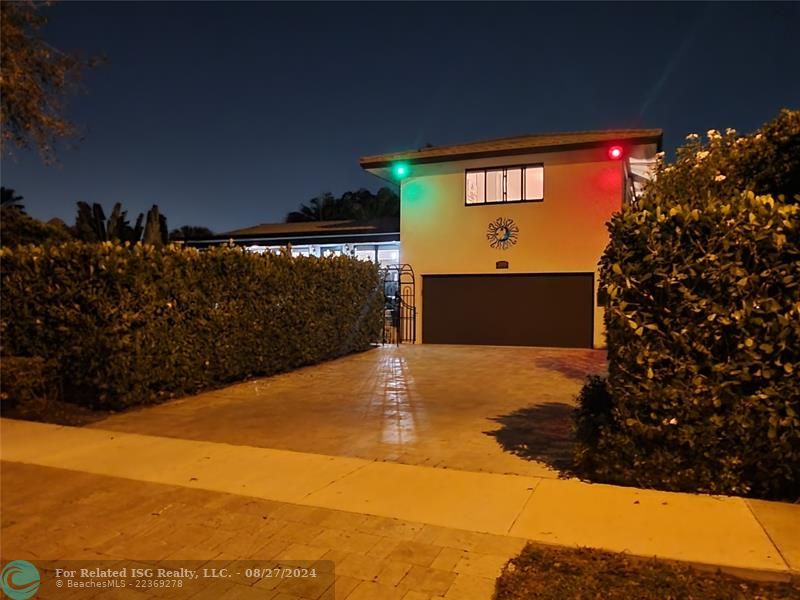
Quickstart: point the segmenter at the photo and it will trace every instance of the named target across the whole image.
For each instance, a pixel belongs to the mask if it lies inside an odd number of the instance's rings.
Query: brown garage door
[[[443,275],[423,275],[423,343],[508,345],[567,347],[592,347],[593,329],[593,297],[594,289],[592,273],[572,273],[564,274]]]

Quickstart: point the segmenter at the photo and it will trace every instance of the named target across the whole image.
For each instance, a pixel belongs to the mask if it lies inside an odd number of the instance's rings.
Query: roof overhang
[[[663,134],[661,129],[647,129],[643,130],[616,130],[525,136],[446,146],[424,148],[414,151],[408,151],[360,157],[359,164],[366,170],[377,171],[385,169],[396,163],[406,163],[410,165],[416,165],[540,153],[578,150],[601,147],[614,143],[619,143],[627,146],[645,144],[656,144],[657,151],[661,151]]]
[[[288,244],[297,245],[319,245],[370,244],[392,242],[400,242],[400,230],[385,232],[359,232],[353,231],[324,234],[312,233],[265,235],[252,234],[246,235],[221,235],[206,239],[188,240],[185,245],[200,248],[221,245],[228,243],[241,246],[284,246]]]

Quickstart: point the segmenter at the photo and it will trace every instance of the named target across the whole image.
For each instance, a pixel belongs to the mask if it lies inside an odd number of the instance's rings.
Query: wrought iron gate
[[[389,265],[383,269],[384,299],[384,316],[383,343],[415,343],[416,337],[415,277],[411,265],[407,264]]]

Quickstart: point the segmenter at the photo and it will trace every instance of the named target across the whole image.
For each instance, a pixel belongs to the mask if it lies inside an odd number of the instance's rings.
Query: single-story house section
[[[608,241],[607,222],[638,189],[643,175],[662,147],[661,129],[637,129],[524,136],[364,157],[359,160],[363,168],[381,178],[397,182],[401,186],[400,262],[410,264],[415,274],[416,340],[426,343],[517,345],[596,348],[604,346],[603,309],[597,304],[598,262]]]
[[[187,240],[186,245],[200,248],[228,243],[239,245],[256,252],[278,251],[290,245],[293,256],[315,256],[346,255],[375,262],[383,266],[396,265],[399,261],[399,249],[400,241],[399,222],[395,219],[388,219],[380,221],[360,222],[343,220],[337,221],[313,221],[309,222],[264,224],[223,233],[206,239]]]

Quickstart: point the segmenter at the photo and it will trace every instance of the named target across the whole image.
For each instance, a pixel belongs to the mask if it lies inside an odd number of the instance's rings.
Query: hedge
[[[47,364],[45,360],[39,357],[23,357],[5,356],[0,361],[0,380],[2,387],[0,394],[3,410],[28,404],[57,396],[57,384],[51,366]]]
[[[3,355],[40,357],[59,366],[65,400],[93,408],[118,409],[257,375],[268,375],[367,349],[380,335],[382,298],[376,265],[346,257],[322,258],[250,253],[239,248],[219,247],[201,251],[173,246],[160,250],[147,245],[69,243],[48,247],[26,246],[1,250]]]
[[[576,454],[579,472],[598,481],[667,489],[794,499],[800,496],[800,208],[796,197],[800,164],[800,113],[787,111],[756,134],[747,137],[709,132],[705,146],[692,136],[673,166],[662,165],[638,205],[624,208],[609,224],[610,242],[601,261],[601,287],[604,291],[609,371],[606,390],[593,380],[584,392],[578,417],[579,446]]]

